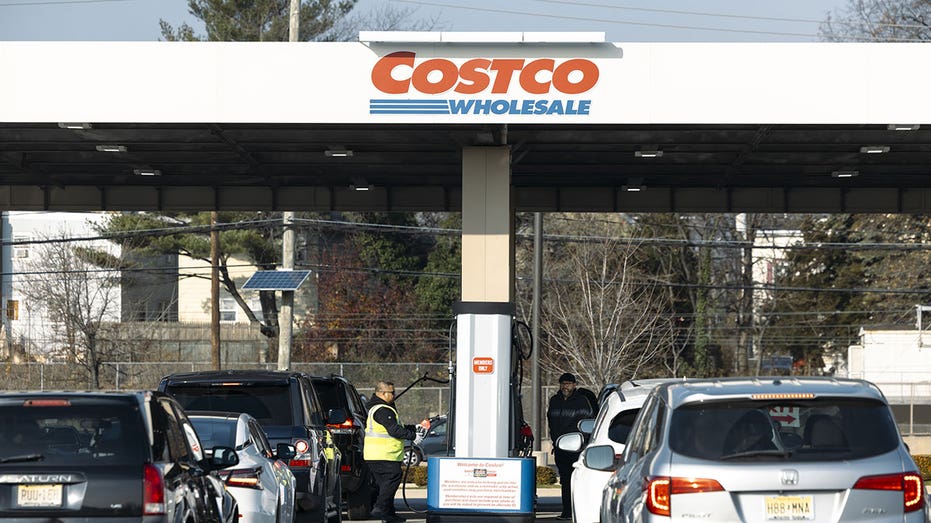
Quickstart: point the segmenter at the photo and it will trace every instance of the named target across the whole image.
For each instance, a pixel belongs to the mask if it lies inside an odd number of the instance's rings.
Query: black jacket
[[[393,410],[388,409],[378,409],[375,413],[373,419],[385,427],[389,435],[395,438],[405,440],[412,440],[416,437],[416,433],[413,429],[408,429],[399,423]],[[395,408],[394,404],[386,402],[377,396],[373,395],[367,406],[369,413],[374,406],[382,404]]]
[[[550,398],[547,412],[547,416],[551,439],[555,441],[560,436],[567,433],[577,431],[577,424],[580,420],[593,417],[595,410],[587,397],[577,390],[568,397],[564,397],[560,391]]]

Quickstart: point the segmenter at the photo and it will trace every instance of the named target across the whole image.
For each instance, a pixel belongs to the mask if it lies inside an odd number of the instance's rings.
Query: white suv
[[[586,463],[586,453],[593,447],[612,446],[617,457],[622,454],[631,427],[646,398],[653,388],[660,384],[680,380],[675,378],[633,380],[625,382],[608,394],[600,405],[588,445],[585,445],[585,435],[581,432],[568,433],[558,438],[556,444],[558,448],[572,452],[582,451],[574,466],[571,480],[572,494],[573,521],[577,523],[598,523],[601,500],[601,492],[611,476],[613,470],[597,470],[589,467]],[[579,425],[582,431],[591,426],[591,420],[582,420]]]

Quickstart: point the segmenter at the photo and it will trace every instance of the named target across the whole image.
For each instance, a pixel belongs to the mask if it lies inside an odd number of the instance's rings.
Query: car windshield
[[[246,412],[255,418],[264,426],[292,425],[292,414],[290,389],[287,384],[276,385],[248,384],[249,385],[221,386],[174,385],[168,387],[168,392],[188,411]]]
[[[888,407],[876,400],[856,398],[832,398],[825,397],[802,401],[770,401],[741,400],[689,403],[673,411],[669,429],[671,449],[676,453],[695,458],[724,461],[739,460],[838,461],[870,457],[888,452],[898,447],[899,437]]]
[[[191,417],[191,421],[204,448],[210,449],[217,446],[236,447],[236,443],[235,439],[236,433],[237,419],[197,417]]]
[[[30,407],[8,405],[0,407],[0,463],[33,463],[40,465],[68,466],[97,464],[110,466],[143,462],[145,458],[145,446],[139,443],[146,440],[140,416],[132,407],[120,401],[96,405],[74,405]]]

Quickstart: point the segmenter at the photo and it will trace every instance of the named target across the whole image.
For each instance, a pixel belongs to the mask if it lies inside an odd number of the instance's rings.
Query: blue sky
[[[415,9],[414,18],[439,18],[446,31],[604,31],[608,41],[624,42],[647,41],[770,41],[801,42],[817,40],[818,21],[823,20],[828,12],[843,7],[846,0],[666,0],[470,0],[359,0],[356,9],[364,11],[378,4],[387,3],[401,9]],[[159,18],[177,26],[186,21],[198,28],[197,22],[187,11],[187,0],[0,0],[0,40],[55,40],[146,41],[159,40]]]

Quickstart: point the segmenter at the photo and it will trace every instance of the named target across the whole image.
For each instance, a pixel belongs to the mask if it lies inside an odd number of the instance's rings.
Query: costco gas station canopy
[[[928,212],[931,201],[931,128],[931,106],[927,101],[931,46],[920,44],[823,44],[605,43],[595,34],[367,34],[350,43],[0,42],[0,208],[24,210],[162,209],[373,210],[461,210],[463,148],[508,146],[513,209],[527,211],[589,211]]]
[[[931,83],[931,46],[920,44],[620,44],[603,42],[603,35],[371,33],[352,43],[178,43],[2,42],[0,52],[0,209],[36,210],[462,210],[462,293],[457,305],[455,437],[456,463],[431,468],[428,521],[436,523],[463,510],[499,510],[499,498],[487,507],[456,505],[455,499],[476,499],[476,492],[442,488],[443,480],[470,470],[505,470],[505,463],[487,460],[469,466],[471,458],[505,458],[510,452],[508,430],[470,431],[469,427],[504,427],[510,424],[509,381],[513,295],[513,211],[570,211],[928,212],[931,208],[931,107],[926,90]],[[512,506],[513,521],[532,521],[533,468],[522,463],[518,472],[491,475],[521,486]],[[457,521],[475,521],[470,513]]]

